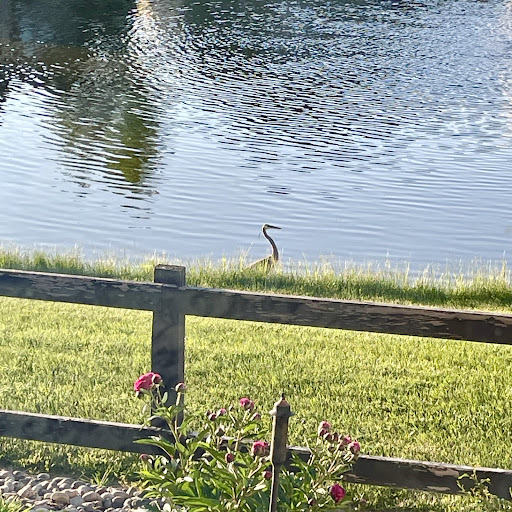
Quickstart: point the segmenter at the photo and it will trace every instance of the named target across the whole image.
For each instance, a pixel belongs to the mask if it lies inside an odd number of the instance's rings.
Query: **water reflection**
[[[127,34],[131,27],[128,14],[133,7],[133,2],[118,0],[107,2],[89,2],[23,1],[2,3],[3,9],[8,14],[1,25],[0,38],[5,40],[7,28],[10,42],[2,44],[3,87],[14,80],[19,80],[35,89],[43,89],[45,93],[45,118],[42,122],[48,129],[45,134],[47,144],[57,146],[55,159],[64,165],[73,180],[83,184],[83,179],[102,182],[109,188],[124,193],[127,187],[122,183],[132,184],[131,192],[149,194],[153,192],[144,179],[157,162],[157,124],[151,103],[147,101],[147,92],[135,80],[123,58],[126,52]]]
[[[433,246],[450,246],[461,224],[479,225],[482,240],[494,232],[495,248],[503,246],[504,234],[490,220],[498,207],[507,211],[508,200],[502,192],[509,184],[508,161],[512,154],[509,117],[511,76],[508,8],[498,0],[478,1],[322,0],[74,0],[5,0],[0,3],[0,121],[3,170],[13,176],[30,171],[44,184],[53,204],[73,193],[91,217],[90,233],[110,233],[113,224],[156,233],[140,235],[144,247],[164,240],[188,245],[190,230],[198,234],[194,245],[199,253],[224,239],[236,244],[249,223],[283,220],[324,228],[323,242],[311,244],[331,252],[333,238],[352,240],[339,246],[384,253],[399,239],[405,248],[415,236],[417,250],[434,252]],[[487,203],[476,209],[472,203],[482,187],[488,192]],[[475,237],[469,227],[461,238],[466,248]],[[218,253],[237,247],[217,245]],[[224,233],[214,232],[218,225],[229,226]],[[297,254],[304,251],[297,232]],[[53,224],[62,212],[53,212]],[[109,221],[99,211],[109,211]]]

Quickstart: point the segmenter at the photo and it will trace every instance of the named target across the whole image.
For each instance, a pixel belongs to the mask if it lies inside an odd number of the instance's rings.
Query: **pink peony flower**
[[[156,384],[161,381],[161,377],[159,374],[152,372],[148,372],[148,373],[141,375],[134,384],[134,390],[137,392],[144,390],[149,390],[153,388]]]
[[[318,430],[318,434],[320,437],[324,437],[325,435],[331,431],[331,425],[330,423],[326,421],[322,421],[319,425]]]
[[[252,455],[255,456],[264,456],[268,454],[269,450],[269,444],[265,441],[255,441],[252,446],[251,451]]]
[[[341,440],[341,444],[342,446],[346,446],[350,444],[352,442],[352,438],[350,436],[346,435],[347,436],[343,436]]]
[[[357,455],[359,454],[360,450],[360,444],[356,441],[352,441],[348,446],[348,448],[352,454]]]
[[[183,393],[185,392],[187,388],[185,383],[183,382],[179,382],[175,387],[175,391],[178,393]]]
[[[345,489],[340,485],[336,483],[330,487],[330,494],[334,501],[336,503],[340,502],[345,497],[346,493]]]
[[[242,407],[246,410],[250,410],[251,411],[254,409],[255,405],[253,401],[246,397],[242,397],[239,402],[241,407]]]
[[[269,480],[272,478],[272,471],[269,469],[268,469],[264,471],[263,474],[264,479]]]
[[[226,463],[232,463],[234,461],[235,457],[233,453],[228,453],[225,455],[225,459]]]

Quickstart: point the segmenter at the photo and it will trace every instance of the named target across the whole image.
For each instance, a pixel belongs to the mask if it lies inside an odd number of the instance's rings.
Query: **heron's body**
[[[250,264],[247,268],[262,268],[268,270],[274,266],[278,262],[279,258],[279,253],[276,245],[274,241],[267,232],[267,229],[282,229],[279,227],[267,224],[262,225],[262,232],[264,236],[269,242],[272,248],[272,253],[268,256],[260,259]]]

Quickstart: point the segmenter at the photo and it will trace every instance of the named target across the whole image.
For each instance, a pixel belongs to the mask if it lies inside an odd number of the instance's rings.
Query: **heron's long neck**
[[[275,243],[272,238],[268,235],[266,229],[263,229],[263,234],[267,240],[268,240],[272,247],[272,258],[277,262],[279,258],[279,255],[277,247]]]

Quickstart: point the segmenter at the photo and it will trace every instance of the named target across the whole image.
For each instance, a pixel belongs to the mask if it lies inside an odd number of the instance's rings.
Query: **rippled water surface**
[[[133,256],[161,250],[179,258],[232,256],[250,248],[251,257],[260,257],[268,250],[258,231],[264,221],[283,226],[276,238],[285,258],[313,259],[326,254],[338,259],[410,260],[414,266],[448,260],[500,259],[512,252],[512,4],[502,0],[479,1],[265,0],[73,0],[0,0],[0,240],[24,246],[81,247],[86,251],[113,249]]]

